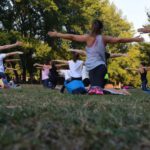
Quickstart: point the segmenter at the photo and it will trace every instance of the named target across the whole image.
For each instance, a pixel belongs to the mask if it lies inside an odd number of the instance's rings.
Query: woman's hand
[[[20,55],[22,55],[24,53],[20,51],[15,52]]]
[[[18,41],[14,44],[16,44],[16,46],[22,46],[23,44],[23,42]]]
[[[53,31],[49,31],[48,34],[50,37],[57,37],[58,33],[59,32]]]
[[[140,28],[139,27],[138,32],[145,33],[150,33],[150,27],[146,26],[142,27],[144,28]]]
[[[134,37],[134,41],[137,42],[143,42],[144,40],[145,39],[139,36],[136,37]]]

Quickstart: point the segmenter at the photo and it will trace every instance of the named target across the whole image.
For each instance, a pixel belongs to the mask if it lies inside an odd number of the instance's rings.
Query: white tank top
[[[94,44],[90,47],[86,46],[86,54],[87,56],[85,64],[87,69],[87,70],[91,70],[97,67],[98,66],[103,64],[106,65],[105,54],[105,46],[103,42],[102,36],[100,35],[96,36],[96,38]]]

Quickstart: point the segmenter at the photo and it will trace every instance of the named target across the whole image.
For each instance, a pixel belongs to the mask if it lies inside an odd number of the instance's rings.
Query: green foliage
[[[109,61],[109,67],[108,71],[110,74],[110,79],[112,82],[116,82],[118,83],[120,82],[124,84],[125,85],[132,85],[136,87],[140,85],[140,80],[139,76],[140,77],[138,73],[134,71],[128,71],[124,69],[127,68],[132,68],[136,69],[138,68],[140,64],[140,60],[141,56],[142,56],[138,45],[135,45],[130,48],[128,53],[128,57],[125,57],[115,58]]]
[[[132,24],[128,23],[126,19],[122,17],[122,12],[117,9],[114,4],[110,4],[109,0],[95,0],[94,2],[90,0],[63,0],[59,1],[55,0],[7,0],[2,0],[0,4],[0,12],[1,14],[0,19],[3,25],[2,31],[5,31],[1,34],[0,45],[10,43],[10,39],[19,39],[25,42],[24,48],[18,48],[26,53],[22,59],[25,68],[30,72],[33,70],[32,65],[36,61],[42,62],[49,59],[71,59],[71,55],[66,51],[70,48],[79,48],[84,49],[86,45],[75,42],[69,42],[64,40],[51,38],[47,36],[47,31],[55,29],[61,32],[70,33],[81,34],[88,33],[91,26],[91,22],[95,19],[101,19],[104,23],[104,34],[112,36],[127,37],[132,37],[134,32],[133,33]],[[129,85],[132,81],[135,86],[139,85],[139,80],[137,76],[136,80],[132,77],[136,73],[127,73],[124,69],[124,67],[129,66],[133,66],[133,61],[136,67],[139,62],[139,59],[136,54],[130,57],[122,63],[123,58],[119,58],[114,61],[109,61],[109,66],[111,81],[122,82]],[[107,50],[112,53],[134,51],[133,49],[137,49],[135,51],[138,51],[138,47],[130,44],[118,44],[116,45],[108,45]],[[147,54],[140,57],[146,58]],[[32,59],[32,55],[37,56]]]
[[[37,62],[42,63],[46,60],[50,60],[51,58],[51,48],[48,44],[35,39],[26,38],[21,36],[21,34],[15,31],[12,31],[7,33],[5,32],[0,32],[0,45],[15,43],[17,39],[18,40],[22,41],[24,43],[23,46],[14,48],[6,51],[5,49],[5,52],[16,51],[16,50],[23,51],[24,53],[24,54],[20,56],[20,57],[21,61],[17,62],[14,66],[17,70],[18,68],[18,75],[21,75],[23,70],[24,73],[29,73],[30,76],[33,76],[33,73],[36,74],[37,70],[36,71],[34,67],[33,69],[33,64]],[[10,76],[13,77],[14,77],[14,75],[12,71],[7,71],[7,73],[10,73]],[[16,56],[12,58],[18,58],[19,56]],[[8,66],[11,67],[13,66]]]

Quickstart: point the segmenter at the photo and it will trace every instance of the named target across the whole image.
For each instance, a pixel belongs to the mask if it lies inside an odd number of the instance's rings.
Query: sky
[[[135,29],[136,30],[144,25],[148,24],[148,18],[146,13],[148,9],[149,11],[150,9],[150,0],[110,0],[110,2],[113,2],[116,6],[118,9],[122,11],[122,16],[128,20],[129,22],[133,23],[133,25]],[[149,39],[148,35],[144,35],[145,40],[149,42],[150,41],[150,37]]]

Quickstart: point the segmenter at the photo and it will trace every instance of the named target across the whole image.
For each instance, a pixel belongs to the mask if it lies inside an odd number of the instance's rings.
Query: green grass
[[[102,150],[143,150],[150,149],[150,95],[146,94],[140,90],[131,90],[132,96],[117,96],[111,95],[99,96],[77,95],[61,94],[57,91],[44,89],[40,86],[26,86],[21,89],[1,90],[0,93],[0,150]]]

